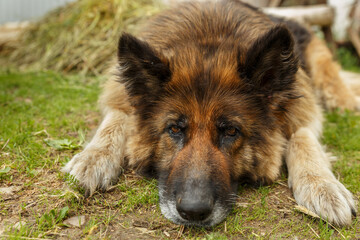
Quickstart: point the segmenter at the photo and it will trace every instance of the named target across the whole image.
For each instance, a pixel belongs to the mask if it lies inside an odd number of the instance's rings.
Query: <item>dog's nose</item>
[[[187,220],[192,221],[200,221],[204,220],[210,215],[212,211],[214,206],[213,199],[211,199],[211,197],[204,199],[200,198],[189,197],[183,198],[179,196],[177,199],[176,208],[181,217]]]

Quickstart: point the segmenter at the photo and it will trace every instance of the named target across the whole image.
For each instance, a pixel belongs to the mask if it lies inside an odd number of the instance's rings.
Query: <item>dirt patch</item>
[[[1,194],[0,235],[5,236],[12,236],[27,231],[27,236],[35,236],[39,238],[68,239],[79,239],[83,238],[100,239],[153,239],[166,238],[173,239],[213,237],[219,235],[231,239],[247,238],[249,236],[264,238],[273,238],[292,239],[296,236],[291,233],[296,226],[303,226],[317,220],[312,219],[294,211],[295,202],[284,180],[279,181],[271,186],[263,187],[259,189],[248,187],[241,189],[234,210],[223,223],[208,229],[175,225],[161,215],[158,204],[134,205],[133,209],[125,212],[119,204],[129,196],[128,190],[123,190],[124,184],[130,187],[140,185],[134,194],[140,194],[143,183],[139,177],[132,173],[127,173],[121,177],[120,182],[110,192],[102,193],[97,193],[90,198],[84,199],[80,193],[69,187],[64,181],[64,175],[58,173],[59,165],[55,168],[39,172],[35,179],[30,179],[19,174],[15,177],[19,179],[10,183],[0,182],[0,187],[5,188],[12,187],[17,190],[9,195]],[[66,217],[50,226],[43,223],[45,215],[50,215],[52,211],[57,214],[65,207],[69,207]],[[67,219],[76,216],[84,216],[85,222],[79,226],[65,225]],[[307,235],[298,235],[299,239],[315,237],[310,231]],[[14,227],[20,221],[25,227]],[[34,234],[38,231],[38,235]]]

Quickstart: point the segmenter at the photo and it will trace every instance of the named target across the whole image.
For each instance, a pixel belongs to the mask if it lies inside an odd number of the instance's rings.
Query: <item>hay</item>
[[[138,23],[159,11],[161,7],[155,0],[78,0],[77,2],[69,4],[50,13],[39,21],[33,24],[25,30],[21,37],[16,43],[13,52],[8,56],[9,64],[15,65],[20,69],[25,69],[42,70],[47,69],[64,72],[76,71],[85,74],[93,74],[97,75],[103,73],[108,67],[108,62],[116,53],[116,47],[119,35],[124,31],[135,33],[138,28]]]

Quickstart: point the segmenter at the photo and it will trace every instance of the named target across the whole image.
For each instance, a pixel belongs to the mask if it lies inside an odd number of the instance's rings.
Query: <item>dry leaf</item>
[[[10,195],[14,195],[13,194],[21,189],[21,187],[16,186],[12,186],[10,187],[6,187],[0,188],[0,194]]]
[[[20,222],[15,223],[13,227],[18,230],[20,230],[22,226],[26,225],[26,222],[22,221],[18,221]]]
[[[168,237],[170,237],[170,234],[166,231],[162,232]]]
[[[85,216],[83,215],[79,216],[75,216],[67,219],[63,222],[64,224],[73,226],[78,227],[83,226],[81,225],[85,224]]]
[[[152,230],[148,230],[150,229],[140,227],[136,227],[137,231],[138,230],[143,234],[149,234],[155,232]]]
[[[244,208],[248,207],[249,203],[242,203],[238,202],[240,203],[236,203],[236,205]]]

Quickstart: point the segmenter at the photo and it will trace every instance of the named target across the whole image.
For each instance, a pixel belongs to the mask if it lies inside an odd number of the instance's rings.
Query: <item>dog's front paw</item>
[[[356,216],[355,204],[351,193],[337,180],[333,176],[331,180],[317,176],[306,176],[301,186],[293,186],[294,196],[298,204],[307,208],[331,223],[340,226],[350,225],[352,221],[352,215]]]
[[[106,151],[102,149],[90,148],[75,155],[64,167],[61,171],[68,173],[78,180],[81,186],[85,187],[85,195],[88,196],[92,195],[96,189],[100,189],[105,190],[109,187],[112,182],[115,181],[120,174],[122,170],[120,163],[121,159],[117,159],[112,156]]]

